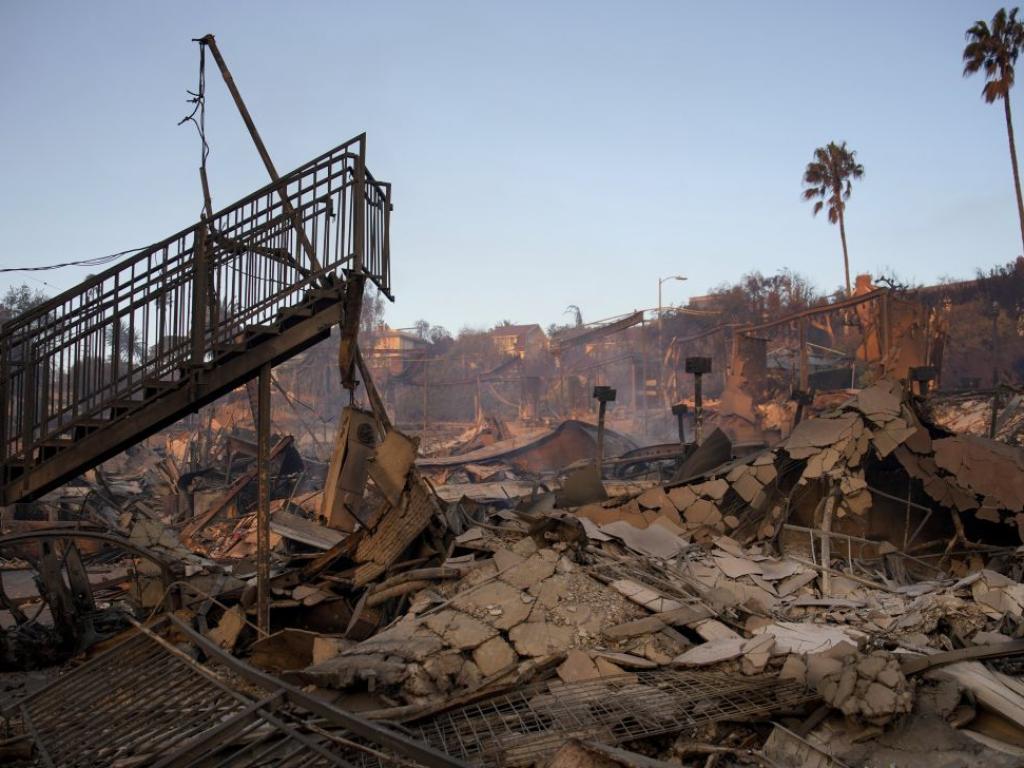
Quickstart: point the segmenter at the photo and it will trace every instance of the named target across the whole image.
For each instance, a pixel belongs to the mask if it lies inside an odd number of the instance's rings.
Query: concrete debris
[[[836,668],[821,676],[815,685],[826,703],[851,718],[860,719],[873,725],[886,725],[895,718],[911,712],[913,700],[912,688],[901,671],[899,661],[890,653],[883,651],[875,651],[868,655],[851,654],[843,659]]]
[[[647,482],[621,495],[583,464],[548,492],[522,468],[544,453],[542,440],[476,447],[471,456],[417,462],[418,441],[390,428],[382,437],[374,414],[351,409],[339,437],[344,449],[322,473],[333,493],[289,481],[274,485],[270,610],[273,634],[257,631],[252,478],[226,466],[220,491],[195,479],[189,496],[196,512],[178,523],[139,511],[119,517],[129,543],[175,561],[189,590],[177,595],[179,612],[218,646],[275,675],[378,717],[412,724],[455,707],[529,687],[638,684],[644,673],[708,671],[775,686],[794,685],[839,714],[827,726],[894,731],[913,716],[916,690],[930,690],[940,675],[957,682],[944,717],[971,720],[959,694],[966,689],[984,713],[997,709],[1024,734],[1024,716],[1014,717],[1017,689],[983,664],[1011,663],[1024,625],[1024,561],[1015,547],[975,546],[985,524],[1016,535],[1018,515],[1024,515],[1024,460],[1016,449],[977,437],[949,436],[927,420],[899,384],[884,380],[835,403],[828,412],[803,420],[778,444],[705,467],[685,482]],[[531,487],[520,499],[496,499],[448,481],[438,495],[421,472],[462,472],[470,485],[522,483]],[[134,571],[140,605],[157,606],[165,595],[158,571],[140,564]],[[822,755],[799,740],[802,736],[773,736],[766,749]],[[625,758],[561,751],[556,760],[630,764]],[[979,655],[948,656],[954,648]]]

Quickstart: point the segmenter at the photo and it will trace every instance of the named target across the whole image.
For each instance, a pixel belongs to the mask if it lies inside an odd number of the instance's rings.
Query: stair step
[[[71,438],[50,438],[39,442],[39,457],[42,462],[52,458],[71,446],[75,444],[75,440]]]
[[[39,442],[38,445],[42,447],[53,448],[64,448],[74,444],[75,441],[71,438],[48,438]]]
[[[174,381],[158,379],[148,379],[143,382],[143,394],[145,399],[150,399],[168,391],[174,390],[180,385],[181,381]]]
[[[246,329],[246,335],[251,337],[254,336],[278,335],[281,331],[279,325],[257,325],[251,326]]]
[[[5,482],[11,482],[23,476],[25,472],[25,467],[22,459],[17,462],[10,460],[7,463],[4,467]]]
[[[180,382],[175,380],[155,379],[151,378],[143,381],[144,388],[161,389],[173,389],[178,386]]]
[[[110,419],[95,418],[87,417],[75,420],[72,426],[76,427],[95,428],[100,428],[106,426],[110,423]]]
[[[320,287],[314,288],[309,291],[309,295],[315,299],[330,299],[337,300],[341,298],[343,294],[343,287]]]
[[[114,418],[137,409],[143,405],[142,401],[123,399],[113,400],[109,405],[110,410]]]
[[[312,308],[300,304],[282,309],[278,314],[285,317],[293,316],[304,317],[310,317],[315,314]]]
[[[75,421],[71,426],[74,439],[79,440],[100,429],[112,423],[109,419],[86,418]]]
[[[243,342],[237,341],[230,342],[216,342],[212,344],[212,349],[217,352],[235,353],[245,351],[246,346]]]

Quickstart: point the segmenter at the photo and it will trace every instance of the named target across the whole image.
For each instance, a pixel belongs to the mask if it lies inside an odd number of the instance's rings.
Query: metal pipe
[[[807,328],[808,322],[807,318],[801,318],[799,322],[799,388],[805,392],[809,390],[809,365],[807,335]]]
[[[596,464],[598,472],[598,477],[602,477],[602,470],[604,453],[605,421],[607,403],[615,400],[617,394],[615,389],[610,386],[594,386],[593,393],[593,397],[598,400],[599,404],[598,427],[596,450]]]
[[[270,634],[269,600],[270,584],[270,527],[269,449],[271,421],[270,417],[271,399],[270,385],[271,375],[271,363],[266,363],[260,367],[258,385],[258,413],[257,444],[258,486],[257,536],[257,624],[264,633]]]
[[[694,390],[694,396],[695,400],[694,405],[695,425],[694,430],[695,444],[702,444],[703,432],[703,413],[702,390],[702,374],[699,373],[695,375]]]

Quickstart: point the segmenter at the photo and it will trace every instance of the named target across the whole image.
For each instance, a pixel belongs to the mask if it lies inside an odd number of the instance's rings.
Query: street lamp
[[[658,299],[657,322],[658,331],[657,332],[657,345],[659,360],[663,354],[662,345],[662,284],[667,281],[673,280],[680,281],[687,281],[686,276],[674,275],[658,279]]]
[[[667,281],[672,280],[681,281],[685,281],[688,279],[684,276],[675,275],[661,278],[658,279],[658,315],[659,327],[660,327],[662,308],[662,284]]]

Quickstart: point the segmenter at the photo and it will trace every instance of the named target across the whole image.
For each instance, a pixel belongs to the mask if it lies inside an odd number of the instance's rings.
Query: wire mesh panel
[[[197,636],[191,629],[171,635],[174,641],[193,640],[185,653],[147,629],[133,636],[17,704],[0,707],[0,738],[29,733],[35,744],[35,765],[64,768],[97,768],[107,766],[166,768],[260,768],[335,766],[401,766],[405,768],[466,768],[459,761],[423,748],[411,738],[377,727],[376,737],[358,736],[343,724],[356,717],[321,703],[315,707],[296,700],[295,691],[268,677],[230,657],[230,666],[201,664],[191,658]],[[262,678],[264,685],[245,685],[238,675],[239,668]]]
[[[22,715],[39,736],[39,744],[55,765],[68,767],[108,765],[122,757],[158,754],[172,744],[195,736],[243,710],[247,704],[246,700],[199,672],[146,637],[139,635],[122,644],[115,653],[109,653],[82,667],[27,701],[21,710]]]
[[[769,677],[751,677],[699,671],[658,670],[570,684],[540,685],[505,694],[434,717],[418,727],[422,739],[443,751],[475,763],[491,766],[524,766],[559,748],[569,738],[591,739],[611,745],[657,735],[690,731],[712,722],[743,719],[797,707],[818,697],[797,683]]]

